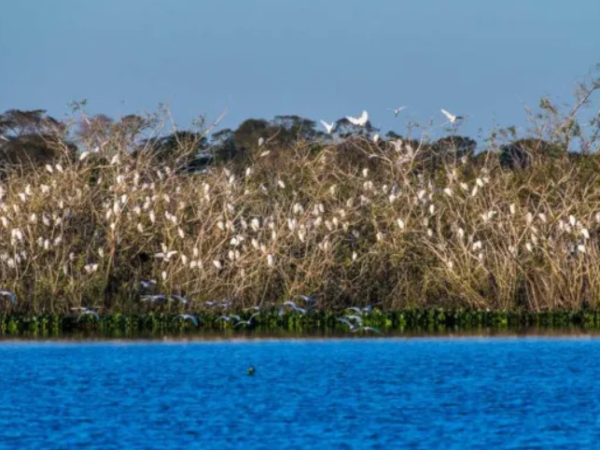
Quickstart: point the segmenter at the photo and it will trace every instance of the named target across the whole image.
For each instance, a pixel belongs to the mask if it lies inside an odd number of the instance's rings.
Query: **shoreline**
[[[277,310],[267,310],[252,315],[246,311],[237,312],[191,311],[152,312],[144,314],[66,315],[56,314],[27,315],[23,314],[0,314],[0,341],[30,338],[34,340],[74,339],[92,340],[96,339],[157,340],[173,339],[178,340],[242,340],[292,338],[321,339],[377,337],[405,337],[468,336],[586,335],[600,335],[600,310],[562,310],[541,312],[448,310],[436,308],[392,311],[375,310],[360,315],[360,325],[348,326],[346,319],[350,313],[345,310],[334,312],[313,311],[304,314],[296,313],[279,314]],[[226,317],[237,317],[238,327],[231,321],[222,320]]]
[[[0,347],[14,345],[75,345],[79,344],[92,345],[150,345],[159,344],[163,345],[200,344],[251,344],[284,342],[295,343],[328,343],[352,341],[368,342],[373,341],[387,342],[394,341],[398,342],[431,341],[520,341],[555,340],[559,341],[570,340],[600,340],[600,332],[585,333],[580,330],[554,330],[532,330],[527,332],[479,333],[466,333],[410,334],[394,334],[382,336],[355,336],[351,335],[319,336],[302,335],[290,336],[268,336],[264,335],[250,336],[219,336],[193,335],[177,336],[173,335],[150,337],[112,337],[104,335],[72,336],[43,337],[33,338],[29,336],[0,337]]]

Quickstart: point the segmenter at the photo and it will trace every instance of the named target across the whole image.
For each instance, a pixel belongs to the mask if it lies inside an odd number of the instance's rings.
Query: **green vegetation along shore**
[[[600,330],[600,311],[566,310],[541,312],[502,312],[471,310],[447,310],[435,308],[431,309],[391,311],[387,312],[377,311],[364,316],[364,324],[378,329],[381,333],[366,332],[352,333],[347,326],[339,321],[341,315],[334,313],[315,313],[304,316],[297,314],[278,315],[276,311],[264,313],[249,326],[237,327],[233,324],[219,320],[219,315],[203,312],[193,315],[198,319],[198,323],[183,319],[179,313],[115,314],[95,318],[91,316],[80,318],[76,315],[45,314],[37,315],[0,315],[0,336],[5,338],[25,336],[39,337],[48,336],[67,336],[79,333],[93,333],[99,336],[148,336],[181,333],[193,335],[199,333],[226,334],[233,337],[254,334],[283,332],[298,336],[320,333],[332,333],[336,335],[375,336],[403,333],[432,333],[475,332],[480,330],[514,332],[530,329],[542,330],[546,329],[571,331],[576,330],[592,332]],[[241,313],[242,319],[248,319],[249,314]]]

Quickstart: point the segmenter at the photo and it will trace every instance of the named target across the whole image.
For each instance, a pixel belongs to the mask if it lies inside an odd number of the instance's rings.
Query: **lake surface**
[[[374,339],[171,343],[0,343],[0,448],[22,449],[364,449],[600,449],[600,339],[493,338],[437,339]],[[257,369],[253,377],[246,374],[250,363]]]

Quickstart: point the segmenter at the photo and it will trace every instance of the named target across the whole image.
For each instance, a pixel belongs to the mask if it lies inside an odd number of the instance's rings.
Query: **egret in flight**
[[[332,131],[335,126],[335,122],[334,122],[330,124],[322,120],[321,119],[321,123],[326,130],[327,134],[331,135],[332,133]]]
[[[446,116],[450,123],[454,124],[455,123],[458,121],[463,119],[464,117],[451,114],[451,113],[444,109],[441,109],[442,114],[443,114]]]
[[[406,109],[406,106],[400,106],[402,107],[394,108],[390,108],[391,111],[393,111],[395,117],[398,117],[399,113],[405,109]]]
[[[249,319],[247,321],[241,320],[240,320],[233,326],[236,327],[237,327],[241,325],[250,326],[253,324],[253,318],[259,315],[259,313],[254,313],[256,314],[251,315]]]
[[[181,320],[186,321],[190,321],[194,326],[199,327],[199,320],[197,316],[190,314],[181,314],[178,316]]]
[[[348,121],[354,125],[359,126],[365,126],[368,121],[368,114],[366,110],[363,110],[362,114],[359,118],[351,117],[353,116],[348,116],[346,117]]]

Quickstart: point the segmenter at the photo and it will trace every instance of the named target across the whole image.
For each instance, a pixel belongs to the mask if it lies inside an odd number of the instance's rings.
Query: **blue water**
[[[295,341],[163,344],[159,343],[57,343],[0,344],[0,449],[313,449],[600,449],[600,339],[527,339],[450,339]],[[253,377],[245,374],[250,362],[257,369]]]

